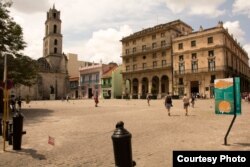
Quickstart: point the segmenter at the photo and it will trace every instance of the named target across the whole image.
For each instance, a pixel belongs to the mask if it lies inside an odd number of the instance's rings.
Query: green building
[[[101,79],[102,95],[101,93],[102,98],[106,99],[115,98],[121,98],[122,96],[122,76],[121,72],[122,70],[122,66],[114,66],[104,73],[103,74]]]

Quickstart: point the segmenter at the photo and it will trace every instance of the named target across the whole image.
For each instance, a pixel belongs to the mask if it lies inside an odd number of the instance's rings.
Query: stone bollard
[[[115,167],[132,167],[136,165],[136,164],[132,159],[132,152],[131,139],[132,135],[125,129],[124,128],[124,123],[121,121],[116,124],[116,128],[112,136],[113,145],[115,162]]]
[[[25,133],[27,132],[23,131],[23,115],[19,113],[15,113],[15,115],[13,117],[13,136],[12,134],[13,138],[13,150],[21,150],[21,146],[22,136],[23,134],[27,134]]]

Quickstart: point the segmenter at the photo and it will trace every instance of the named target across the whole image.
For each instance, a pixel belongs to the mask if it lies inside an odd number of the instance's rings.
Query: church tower
[[[66,68],[61,65],[66,63],[64,62],[62,62],[64,56],[62,52],[62,39],[63,37],[61,33],[61,26],[60,11],[56,10],[54,5],[53,4],[53,8],[48,10],[47,14],[47,18],[45,22],[45,36],[43,39],[43,57],[47,60],[50,65],[51,69],[52,70],[56,72],[65,72]]]

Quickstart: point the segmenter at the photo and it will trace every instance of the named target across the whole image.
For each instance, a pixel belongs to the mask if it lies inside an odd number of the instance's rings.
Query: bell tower
[[[62,41],[61,26],[60,11],[59,11],[55,9],[55,5],[53,5],[53,8],[48,10],[47,14],[47,18],[45,22],[45,36],[43,39],[43,57],[47,60],[51,67],[51,69],[57,72],[61,71],[62,70],[60,66],[61,66],[61,60],[64,55],[63,56],[62,49]]]

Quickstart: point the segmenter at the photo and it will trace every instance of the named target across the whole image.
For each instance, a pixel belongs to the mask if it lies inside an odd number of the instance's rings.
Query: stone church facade
[[[60,99],[66,96],[68,91],[67,89],[69,86],[67,67],[67,63],[68,61],[66,55],[62,51],[63,37],[61,33],[61,26],[60,11],[56,10],[54,6],[47,13],[47,18],[45,22],[45,36],[43,39],[43,56],[37,60],[38,66],[38,70],[39,70],[37,78],[37,83],[31,87],[22,87],[18,90],[16,90],[16,96],[27,97],[28,94],[30,98],[35,100],[52,99]]]

